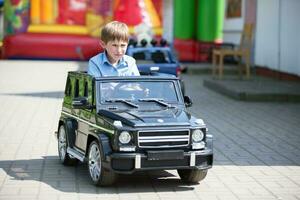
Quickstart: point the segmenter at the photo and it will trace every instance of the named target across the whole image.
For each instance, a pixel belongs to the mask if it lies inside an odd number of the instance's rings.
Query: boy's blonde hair
[[[116,41],[114,40],[120,41],[124,41],[128,42],[129,35],[128,32],[128,28],[126,24],[121,22],[115,21],[111,21],[113,22],[108,23],[102,28],[101,33],[101,40],[106,43],[110,41]]]

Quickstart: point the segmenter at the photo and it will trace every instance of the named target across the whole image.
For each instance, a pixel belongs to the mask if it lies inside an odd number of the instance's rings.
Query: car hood
[[[101,115],[111,119],[120,121],[125,124],[134,127],[157,126],[186,126],[190,124],[190,120],[191,116],[189,113],[182,109],[176,108],[168,108],[170,109],[158,110],[146,110],[148,111],[142,110],[134,110],[116,111],[100,110],[98,113]]]

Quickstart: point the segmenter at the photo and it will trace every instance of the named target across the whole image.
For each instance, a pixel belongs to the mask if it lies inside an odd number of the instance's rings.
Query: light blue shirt
[[[125,55],[119,61],[116,66],[113,66],[109,61],[107,57],[105,52],[101,53],[100,53],[93,57],[89,60],[88,69],[88,74],[89,74],[95,77],[108,76],[138,76],[140,75],[137,67],[135,59],[129,56]]]

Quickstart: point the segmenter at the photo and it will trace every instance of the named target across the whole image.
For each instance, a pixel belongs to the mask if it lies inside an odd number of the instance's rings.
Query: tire
[[[182,180],[183,181],[189,183],[197,183],[201,181],[205,178],[207,174],[207,170],[191,169],[178,169],[177,171],[179,175]]]
[[[58,152],[61,163],[65,165],[73,165],[77,164],[78,160],[74,158],[71,157],[67,152],[68,143],[67,138],[66,130],[64,125],[62,125],[59,127],[58,136]]]
[[[98,186],[107,186],[112,185],[115,181],[117,177],[117,174],[116,174],[111,170],[103,167],[104,156],[103,155],[102,150],[98,142],[94,140],[89,146],[88,155],[88,169],[90,177],[93,183]]]

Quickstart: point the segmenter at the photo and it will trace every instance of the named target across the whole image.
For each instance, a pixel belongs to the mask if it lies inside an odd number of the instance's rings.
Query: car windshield
[[[160,64],[166,63],[170,63],[171,61],[171,59],[170,59],[167,51],[161,50],[139,50],[141,51],[136,51],[132,53],[132,55],[136,60],[137,64],[145,64],[162,63]]]
[[[125,104],[132,107],[137,107],[137,103],[141,104],[146,102],[150,102],[162,106],[170,106],[169,103],[178,103],[178,97],[176,92],[175,83],[172,81],[114,81],[111,82],[101,82],[99,86],[100,88],[100,101],[103,105],[103,103],[114,103],[116,102]]]

